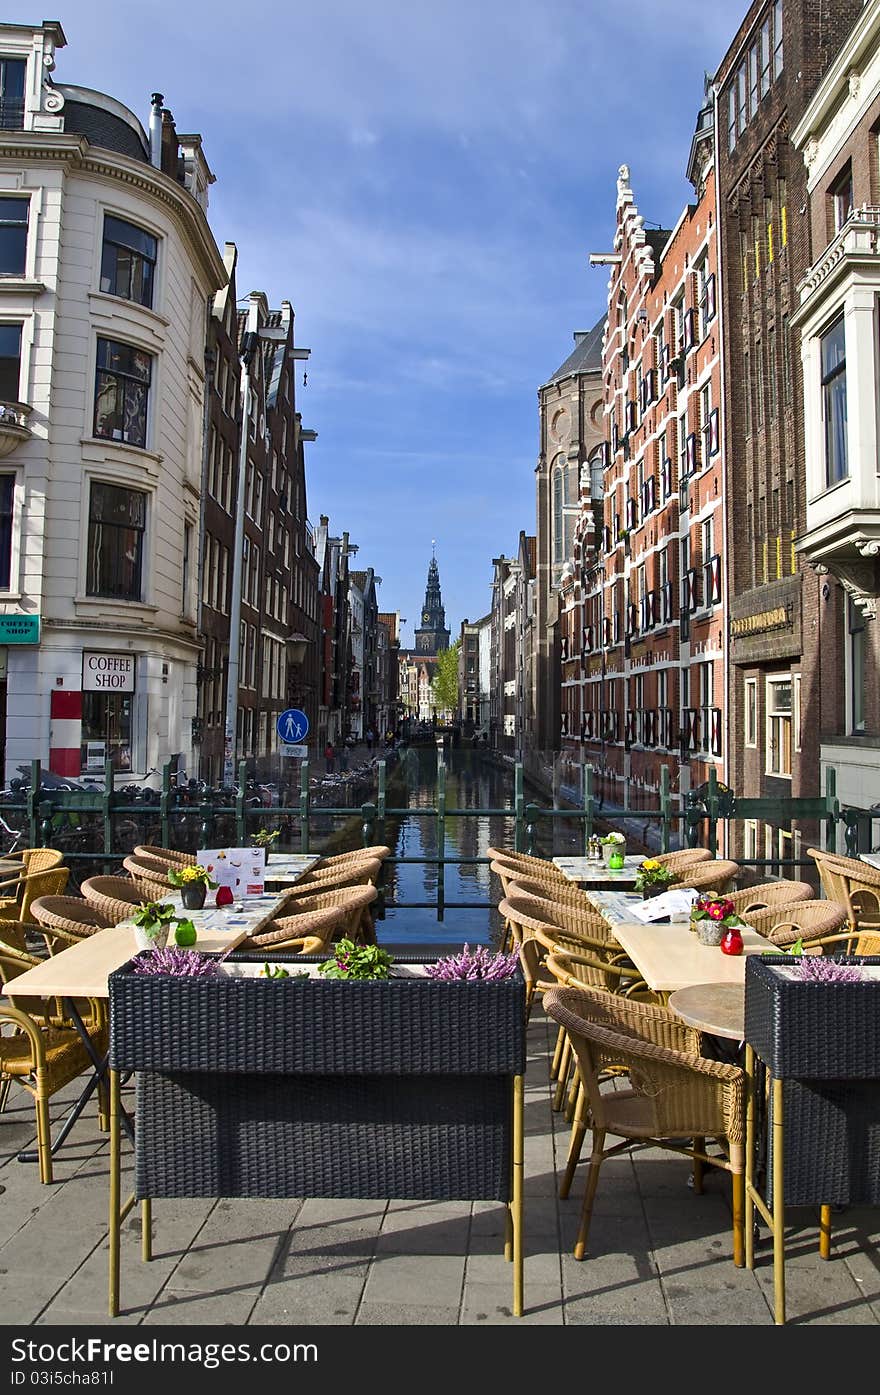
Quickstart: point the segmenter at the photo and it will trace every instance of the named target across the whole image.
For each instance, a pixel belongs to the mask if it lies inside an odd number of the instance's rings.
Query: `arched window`
[[[603,450],[601,446],[592,454],[589,463],[591,501],[600,502],[604,496],[603,471]]]
[[[579,512],[578,466],[576,461],[569,461],[565,455],[561,454],[554,458],[551,475],[551,530],[553,574],[553,584],[558,585],[563,565],[572,559],[575,526]]]

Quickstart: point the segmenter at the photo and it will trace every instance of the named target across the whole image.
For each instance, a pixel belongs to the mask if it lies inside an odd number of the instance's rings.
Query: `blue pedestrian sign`
[[[309,730],[309,719],[303,711],[294,708],[285,710],[278,716],[276,725],[278,734],[282,742],[289,744],[301,744],[305,739]]]

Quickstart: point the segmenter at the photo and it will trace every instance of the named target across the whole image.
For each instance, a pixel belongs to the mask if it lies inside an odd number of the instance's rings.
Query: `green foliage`
[[[453,715],[458,710],[459,694],[459,661],[460,639],[457,639],[449,648],[440,652],[437,657],[437,671],[432,683],[432,697],[438,712],[448,712]]]
[[[173,904],[165,903],[147,902],[140,905],[131,918],[135,924],[147,930],[154,929],[166,924],[169,924],[176,919],[176,910]]]
[[[349,939],[342,939],[336,944],[334,957],[323,962],[319,967],[319,971],[323,976],[333,979],[350,979],[367,980],[388,978],[389,967],[393,962],[392,956],[377,945],[359,945]]]

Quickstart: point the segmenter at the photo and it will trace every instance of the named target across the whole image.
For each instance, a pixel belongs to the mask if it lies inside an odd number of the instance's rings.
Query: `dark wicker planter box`
[[[141,1196],[300,1196],[511,1200],[512,1077],[525,1071],[524,983],[520,974],[502,983],[440,983],[420,977],[375,982],[147,977],[132,974],[128,964],[110,977],[111,1067],[136,1073],[136,1195]],[[234,959],[263,962],[265,956],[239,956]]]
[[[785,1160],[784,1200],[786,1204],[880,1205],[880,979],[851,984],[804,983],[786,978],[776,968],[776,958],[751,956],[746,964],[745,1037],[761,1061],[783,1085]],[[880,967],[880,958],[850,958],[843,962]]]

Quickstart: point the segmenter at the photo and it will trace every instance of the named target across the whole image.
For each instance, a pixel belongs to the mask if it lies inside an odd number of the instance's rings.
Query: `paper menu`
[[[196,854],[198,862],[208,870],[211,880],[220,885],[229,886],[236,898],[263,895],[265,876],[265,857],[262,848],[244,848],[226,848],[199,850]]]
[[[674,889],[639,903],[633,903],[629,910],[635,920],[646,923],[669,920],[673,922],[680,922],[689,920],[691,907],[698,894],[695,890],[683,889]]]

